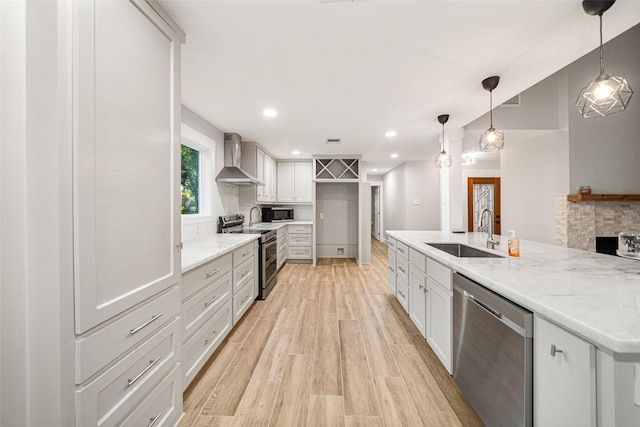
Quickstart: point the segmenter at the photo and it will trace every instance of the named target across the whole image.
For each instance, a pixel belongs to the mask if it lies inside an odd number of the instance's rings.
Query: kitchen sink
[[[425,244],[460,258],[501,258],[504,256],[493,253],[474,248],[463,244],[453,243],[425,243]]]

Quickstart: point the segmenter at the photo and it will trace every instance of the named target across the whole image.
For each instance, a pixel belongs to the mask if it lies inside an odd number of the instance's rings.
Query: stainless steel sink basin
[[[481,250],[463,244],[453,243],[424,243],[428,245],[457,257],[464,258],[500,258],[504,256],[499,255],[489,252]]]

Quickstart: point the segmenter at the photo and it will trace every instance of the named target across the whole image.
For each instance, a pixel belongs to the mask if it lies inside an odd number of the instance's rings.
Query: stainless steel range
[[[244,227],[244,215],[240,214],[221,216],[218,219],[218,233],[232,233],[255,234],[260,234],[259,243],[259,264],[258,268],[259,272],[259,293],[257,299],[264,300],[276,285],[277,281],[277,234],[276,230],[269,230]]]

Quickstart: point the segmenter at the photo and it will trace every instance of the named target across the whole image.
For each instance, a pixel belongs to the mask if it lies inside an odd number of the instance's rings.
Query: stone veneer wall
[[[640,231],[640,202],[568,202],[566,196],[555,196],[555,233],[556,243],[562,246],[591,251],[595,251],[595,236],[615,236],[622,231]]]

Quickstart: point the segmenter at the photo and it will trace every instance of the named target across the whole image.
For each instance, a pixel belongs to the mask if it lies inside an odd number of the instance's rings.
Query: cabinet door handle
[[[159,318],[163,315],[163,313],[159,313],[161,314],[153,315],[150,320],[139,326],[135,328],[130,330],[130,335],[132,335],[138,332]]]
[[[214,275],[220,271],[222,269],[220,268],[216,268],[215,270],[209,273],[207,273],[206,277],[208,278]]]
[[[220,296],[218,295],[214,296],[210,301],[204,303],[204,307],[208,307],[210,305]]]
[[[389,266],[388,269],[393,272],[394,272],[394,269],[393,268]]]
[[[241,278],[244,278],[248,273],[249,275],[249,271],[246,271],[241,274]]]
[[[550,348],[550,355],[553,357],[555,357],[556,353],[564,353],[563,350],[559,349],[557,349],[555,344],[552,344]]]
[[[215,337],[218,332],[218,330],[214,331],[212,335],[207,339],[206,339],[204,343],[207,344]]]
[[[399,270],[406,274],[406,272],[402,267],[398,267]]]
[[[250,254],[250,251],[249,251],[242,253],[242,255],[240,256],[244,257]]]
[[[161,358],[161,356],[160,356],[154,360],[150,361],[148,366],[142,371],[132,379],[128,379],[128,387],[132,386],[135,382],[136,382],[152,368]]]
[[[421,284],[419,284],[419,289],[423,289],[425,287]]]
[[[403,291],[398,290],[398,292],[404,299],[405,295],[401,292]]]
[[[148,427],[152,427],[160,418],[162,415],[162,411],[155,416],[155,417],[150,419],[150,424],[149,422]]]
[[[404,254],[404,250],[400,248],[397,248],[398,251]]]

